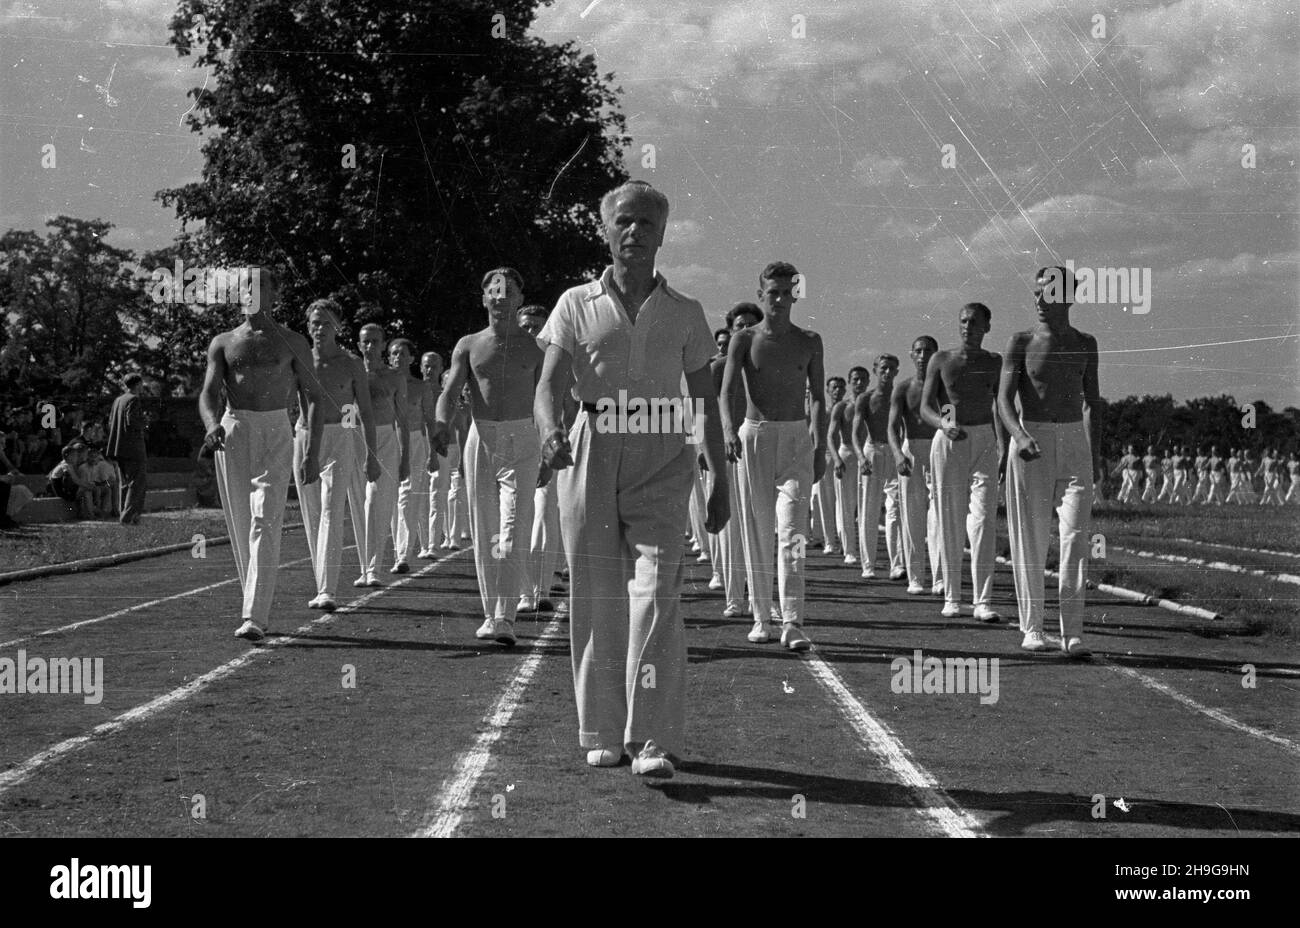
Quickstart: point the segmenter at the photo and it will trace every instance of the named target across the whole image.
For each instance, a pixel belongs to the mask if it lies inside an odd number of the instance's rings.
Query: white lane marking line
[[[468,807],[472,794],[490,759],[492,747],[499,741],[544,657],[543,643],[560,637],[560,620],[552,619],[536,642],[533,649],[523,661],[483,720],[484,730],[479,733],[472,747],[458,756],[451,775],[442,785],[424,820],[425,824],[410,837],[450,838],[459,826]]]
[[[875,718],[847,687],[835,669],[814,651],[808,653],[805,663],[816,680],[829,692],[834,703],[848,721],[864,746],[890,769],[903,785],[912,791],[916,798],[919,809],[946,837],[986,837],[977,819],[953,801],[928,771],[910,757],[910,753],[897,736],[881,721]]]
[[[1250,568],[1222,561],[1208,561],[1199,558],[1126,548],[1119,545],[1110,545],[1113,549],[1146,558],[1242,574],[1300,586],[1300,576],[1289,574],[1273,574],[1263,570]]]
[[[0,643],[0,648],[5,648],[37,638],[69,631],[119,617],[164,603],[187,597],[238,582],[238,577],[228,579],[180,593],[132,606],[101,616],[76,622]],[[278,570],[308,562],[311,558],[302,558],[279,564]],[[344,550],[356,547],[350,544]]]
[[[364,595],[331,613],[326,613],[302,625],[288,636],[265,639],[262,647],[251,650],[177,688],[133,708],[95,727],[85,734],[67,739],[39,752],[11,769],[0,773],[0,795],[24,782],[42,766],[74,752],[98,739],[122,729],[133,723],[147,719],[181,702],[204,689],[210,684],[231,675],[260,656],[271,653],[277,648],[299,640],[298,636],[329,623],[337,616],[354,610],[370,601],[433,571],[452,558],[454,553],[386,587]]]
[[[1282,747],[1291,753],[1300,756],[1300,743],[1244,723],[1217,709],[1204,705],[1167,685],[1147,675],[1128,667],[1105,661],[1104,665],[1113,670],[1131,677],[1144,685],[1173,699],[1187,707],[1224,725],[1260,739],[1269,741]]]
[[[1227,549],[1245,552],[1266,554],[1300,559],[1300,553],[1270,549],[1246,547],[1179,537],[1171,539],[1172,541]]]

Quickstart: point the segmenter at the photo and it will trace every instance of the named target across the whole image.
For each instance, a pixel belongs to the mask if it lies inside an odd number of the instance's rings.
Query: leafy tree
[[[185,223],[202,223],[223,260],[234,264],[274,263],[291,270],[284,300],[294,316],[313,296],[334,295],[354,324],[376,320],[425,347],[448,349],[461,334],[483,326],[479,281],[488,268],[509,263],[524,274],[528,299],[546,303],[606,263],[598,228],[598,196],[626,178],[621,159],[627,140],[611,75],[598,75],[593,57],[526,35],[537,0],[417,0],[399,5],[380,0],[183,0],[172,22],[172,44],[212,70],[215,83],[198,92],[190,129],[208,134],[202,181],[158,193]]]
[[[83,220],[60,215],[46,223],[51,231],[42,239],[36,232],[12,230],[0,237],[0,305],[3,309],[4,344],[0,354],[0,375],[17,400],[81,401],[106,394],[111,388],[107,377],[127,354],[130,342],[125,321],[143,297],[131,282],[132,252],[108,245],[103,239],[114,226],[103,219]]]

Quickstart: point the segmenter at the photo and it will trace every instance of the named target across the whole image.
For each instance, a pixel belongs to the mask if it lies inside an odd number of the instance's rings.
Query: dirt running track
[[[1087,613],[1087,639],[1098,655],[1090,664],[1022,652],[1014,626],[942,619],[936,598],[905,596],[903,583],[866,583],[832,557],[809,560],[809,632],[817,648],[805,656],[745,641],[748,621],[721,618],[721,596],[706,589],[707,568],[691,563],[684,599],[690,654],[690,744],[676,778],[649,784],[621,769],[588,769],[577,742],[565,624],[521,620],[518,647],[483,646],[472,635],[481,618],[470,552],[460,551],[328,618],[304,608],[312,592],[302,533],[285,535],[270,647],[252,648],[232,636],[237,613],[230,548],[211,549],[204,561],[179,553],[92,573],[13,584],[0,592],[0,657],[103,657],[106,683],[102,703],[88,706],[79,695],[0,694],[0,836],[508,835],[1113,836],[1217,836],[1300,833],[1300,665],[1268,638],[1208,637],[1171,613],[1094,596]],[[975,694],[895,694],[890,662],[919,648],[929,657],[998,658],[999,699],[983,706]],[[1013,615],[1009,572],[998,568],[995,604]],[[360,599],[347,551],[340,605]],[[117,612],[118,616],[55,634],[40,632]],[[1242,687],[1242,664],[1254,664],[1256,687]],[[1106,817],[1094,818],[1094,795],[1105,796]],[[344,687],[346,664],[355,669],[355,687]],[[191,815],[201,794],[207,817]]]

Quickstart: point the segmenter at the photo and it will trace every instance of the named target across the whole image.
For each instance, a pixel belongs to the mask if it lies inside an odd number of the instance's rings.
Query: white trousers
[[[1092,484],[1092,455],[1083,422],[1057,424],[1034,422],[1024,424],[1042,452],[1041,458],[1027,462],[1013,452],[1008,463],[1007,507],[1013,569],[1022,632],[1043,631],[1045,606],[1044,571],[1049,544],[1053,508],[1059,520],[1060,565],[1059,570],[1060,631],[1064,639],[1082,635],[1091,522]]]
[[[1263,485],[1263,491],[1259,501],[1260,505],[1271,504],[1282,505],[1283,501],[1281,491],[1279,474],[1275,472],[1264,474]]]
[[[993,425],[965,427],[966,438],[954,442],[941,432],[937,432],[931,445],[931,467],[934,480],[942,572],[944,577],[946,603],[959,603],[961,599],[963,546],[962,531],[963,526],[972,551],[971,566],[974,605],[990,605],[995,561],[998,450]]]
[[[697,456],[697,464],[694,474],[691,493],[688,503],[688,512],[690,529],[694,542],[701,546],[701,550],[707,552],[708,534],[705,529],[706,511],[703,475],[699,470]],[[698,455],[698,446],[692,445],[695,449]]]
[[[1285,504],[1300,504],[1300,477],[1292,475],[1290,481],[1287,493],[1284,499]]]
[[[885,508],[886,548],[891,572],[903,567],[902,539],[899,512],[899,492],[898,477],[891,450],[886,442],[869,442],[863,447],[869,456],[871,471],[869,476],[859,475],[859,544],[862,568],[874,567],[878,546],[879,520],[882,502]]]
[[[1122,482],[1121,489],[1117,497],[1117,502],[1124,503],[1134,503],[1139,500],[1138,485],[1138,472],[1126,467],[1122,472]]]
[[[533,516],[531,541],[520,595],[528,595],[538,600],[547,599],[563,558],[557,495],[553,475],[546,487],[537,487],[534,492]]]
[[[440,546],[444,541],[455,543],[468,526],[468,515],[466,502],[460,490],[458,469],[460,464],[461,452],[459,444],[454,443],[449,446],[447,456],[438,458],[437,470],[429,476],[430,500],[428,540],[431,548]]]
[[[1202,503],[1207,501],[1211,488],[1211,478],[1208,471],[1203,471],[1199,473],[1196,487],[1192,497],[1192,503]]]
[[[335,597],[341,564],[344,534],[344,508],[357,465],[355,451],[354,429],[336,423],[324,425],[318,457],[320,469],[319,481],[311,485],[303,485],[299,479],[299,467],[305,456],[309,441],[309,430],[301,425],[295,432],[293,464],[293,474],[306,529],[306,537],[318,594]]]
[[[422,429],[408,430],[409,476],[398,484],[396,507],[393,514],[391,529],[394,542],[395,562],[406,562],[410,555],[411,539],[415,539],[418,549],[426,548],[427,529],[429,518],[429,486],[427,468],[429,445]]]
[[[812,535],[821,539],[826,547],[832,548],[836,546],[838,531],[836,492],[836,480],[832,467],[828,464],[826,472],[821,480],[817,481],[814,486],[812,502],[811,529]]]
[[[1212,471],[1210,478],[1210,488],[1205,499],[1206,504],[1212,503],[1221,504],[1225,502],[1225,491],[1227,482],[1226,473],[1223,471]]]
[[[400,462],[400,451],[395,424],[376,425],[376,455],[380,468],[379,479],[366,482],[364,507],[365,517],[366,559],[363,575],[376,578],[391,533],[392,515],[396,502],[398,486],[397,472]]]
[[[1157,502],[1157,488],[1160,475],[1158,470],[1150,469],[1145,469],[1146,481],[1144,490],[1140,501],[1146,503]]]
[[[841,549],[844,555],[857,557],[859,553],[859,542],[857,524],[857,513],[859,490],[859,467],[856,456],[850,447],[844,445],[839,448],[840,456],[845,463],[843,474],[837,479],[831,470],[830,478],[835,480],[837,528],[840,540]]]
[[[914,458],[911,476],[899,477],[902,530],[902,544],[909,585],[926,586],[922,551],[927,552],[932,576],[932,586],[941,583],[937,522],[931,486],[931,472],[930,461],[932,440],[907,438],[903,448]]]
[[[533,420],[529,418],[505,421],[473,420],[465,445],[465,469],[470,499],[470,519],[477,576],[484,616],[512,621],[516,618],[517,599],[528,570],[535,492],[540,462],[540,444]]]
[[[731,489],[731,516],[721,532],[709,536],[714,568],[722,578],[726,605],[741,605],[745,589],[745,570],[743,533],[738,492],[738,482],[736,465],[728,460],[727,464],[729,484]],[[714,478],[711,472],[704,475],[707,489],[711,492]]]
[[[561,526],[570,572],[570,639],[580,743],[585,749],[632,747],[651,739],[669,753],[680,754],[685,738],[687,651],[679,600],[684,568],[682,537],[696,461],[696,450],[674,434],[625,434],[597,431],[594,417],[582,410],[569,433],[574,465],[556,473]]]
[[[812,482],[811,436],[804,420],[776,421],[746,419],[738,431],[743,451],[737,466],[743,542],[746,572],[756,620],[768,621],[772,603],[772,575],[775,567],[782,622],[801,625],[803,621],[810,493]],[[774,537],[778,551],[773,551]]]
[[[278,573],[281,531],[293,456],[293,433],[286,409],[253,411],[228,408],[220,422],[225,432],[224,448],[214,454],[216,479],[242,591],[242,618],[267,628]]]

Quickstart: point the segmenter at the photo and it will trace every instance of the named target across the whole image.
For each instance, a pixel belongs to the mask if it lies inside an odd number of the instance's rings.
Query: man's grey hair
[[[669,211],[669,202],[666,196],[644,180],[630,180],[608,192],[602,197],[600,205],[600,212],[602,223],[607,227],[611,220],[614,206],[618,199],[623,196],[629,194],[646,197],[655,203],[659,209],[662,223],[666,227]]]

